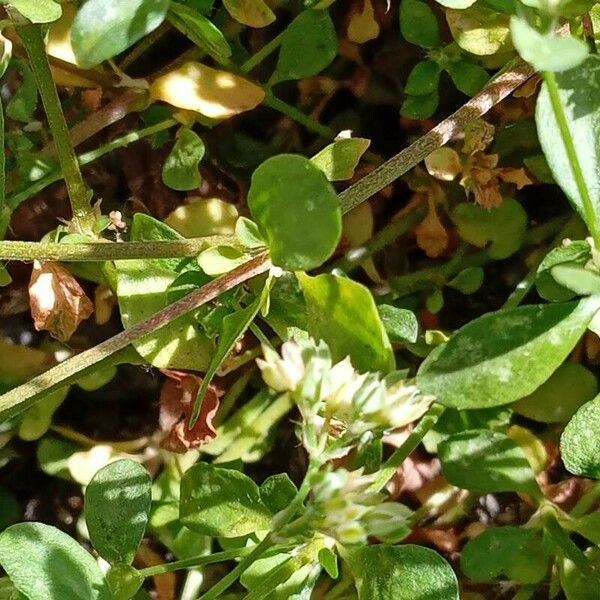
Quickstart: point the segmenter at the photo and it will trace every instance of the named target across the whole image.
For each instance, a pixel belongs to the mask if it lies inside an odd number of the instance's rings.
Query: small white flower
[[[262,373],[263,378],[266,384],[277,392],[294,392],[305,375],[305,367],[300,346],[293,342],[285,342],[282,347],[282,356],[280,357],[278,353],[268,346],[263,345],[263,351],[264,359],[258,358],[256,362]]]

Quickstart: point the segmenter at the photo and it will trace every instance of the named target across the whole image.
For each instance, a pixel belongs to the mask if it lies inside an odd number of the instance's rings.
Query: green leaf
[[[239,217],[235,225],[235,234],[238,240],[246,247],[251,249],[264,247],[265,243],[261,236],[259,229],[256,223],[245,217]]]
[[[298,279],[306,300],[308,316],[308,330],[311,336],[318,340],[322,339],[328,344],[335,362],[349,356],[354,367],[360,371],[380,371],[387,373],[395,367],[394,355],[371,292],[363,285],[348,278],[327,274],[312,277],[298,272]]]
[[[115,261],[116,277],[116,289],[122,321],[125,328],[130,327],[147,318],[168,305],[169,301],[167,291],[178,276],[178,271],[183,270],[190,261],[186,259],[163,259],[131,260]],[[132,343],[135,348],[143,358],[158,368],[172,368],[191,369],[204,371],[208,365],[212,351],[212,343],[199,331],[193,313],[179,318],[158,330]],[[150,241],[176,239],[183,239],[175,230],[151,217],[137,213],[133,219],[131,229],[131,241]]]
[[[506,198],[499,207],[489,210],[476,204],[463,202],[457,205],[452,212],[451,217],[457,228],[462,239],[469,243],[482,248],[487,246],[490,257],[496,259],[504,259],[517,251],[522,246],[527,224],[527,215],[519,202],[511,198]]]
[[[560,97],[568,128],[575,143],[575,148],[584,179],[593,205],[594,223],[588,222],[583,200],[578,189],[551,103],[546,84],[542,86],[536,105],[536,121],[539,140],[554,178],[590,230],[593,232],[600,217],[600,171],[597,167],[600,163],[600,121],[598,117],[600,109],[600,57],[592,54],[578,67],[555,75]]]
[[[575,414],[565,428],[561,436],[560,447],[563,461],[568,471],[574,474],[592,478],[600,479],[600,446],[598,442],[600,438],[600,395],[583,405]]]
[[[551,271],[554,266],[566,263],[577,264],[581,266],[585,265],[591,258],[591,248],[587,241],[576,240],[567,245],[563,245],[553,249],[546,255],[540,264],[537,271],[536,286],[538,294],[544,299],[553,302],[562,302],[572,299],[575,294],[570,290],[557,283],[555,279],[551,276]]]
[[[129,0],[125,2],[121,0],[87,0],[79,10],[72,25],[71,34],[72,47],[79,66],[83,68],[92,68],[124,51],[140,39],[161,25],[166,15],[170,0]]]
[[[600,293],[600,274],[585,268],[575,263],[564,263],[551,268],[551,275],[558,284],[572,291],[578,295],[591,295]]]
[[[181,522],[192,530],[202,534],[228,538],[246,535],[269,529],[271,522],[271,513],[260,497],[260,490],[253,480],[238,471],[216,467],[205,463],[198,463],[185,472],[181,484],[180,514]]]
[[[450,483],[462,488],[482,493],[510,491],[524,492],[538,498],[542,495],[536,482],[534,473],[522,449],[511,439],[503,433],[482,429],[467,431],[452,435],[438,445],[438,453],[444,474]]]
[[[596,600],[598,593],[598,589],[596,585],[590,583],[589,578],[583,577],[579,568],[575,563],[568,559],[563,557],[559,567],[560,583],[567,600]],[[592,547],[585,552],[586,556],[597,566],[600,562],[600,549]]]
[[[424,2],[420,0],[402,0],[399,13],[400,23],[400,28],[402,35],[408,42],[428,49],[437,47],[440,43],[440,37],[437,19],[431,8]]]
[[[600,306],[600,298],[592,297],[578,302],[544,305],[530,305],[490,313],[472,321],[459,330],[446,344],[435,349],[422,364],[417,375],[417,384],[424,393],[434,395],[441,404],[459,409],[488,407],[511,403],[531,393],[547,380],[565,359],[578,341]]]
[[[275,21],[275,15],[266,3],[262,0],[223,0],[223,4],[225,8],[234,19],[245,25],[256,28],[264,27]]]
[[[230,57],[232,53],[230,46],[223,34],[207,17],[196,10],[179,2],[171,2],[169,6],[168,15],[168,19],[176,28],[190,39],[195,44],[216,60],[221,61]]]
[[[339,575],[339,569],[338,565],[337,554],[327,547],[322,547],[318,554],[319,562],[323,568],[332,579],[336,579]]]
[[[532,393],[512,405],[512,409],[517,413],[533,420],[544,423],[566,423],[581,406],[595,397],[598,392],[598,382],[596,376],[580,363],[566,362],[553,373],[550,378]]]
[[[69,390],[69,386],[65,386],[45,396],[44,401],[33,405],[25,414],[19,426],[19,437],[24,440],[29,441],[33,441],[39,439],[47,432],[51,425],[53,416],[55,412],[61,405],[65,399]]]
[[[370,145],[370,140],[363,138],[343,138],[334,141],[310,159],[317,167],[323,171],[329,181],[341,181],[349,179],[352,177],[361,157]]]
[[[426,119],[432,116],[435,112],[438,106],[439,100],[438,91],[427,95],[414,96],[408,95],[405,99],[401,107],[400,112],[402,116],[413,119],[418,120]]]
[[[490,78],[489,73],[481,66],[468,60],[461,60],[450,65],[447,70],[456,88],[467,96],[471,97],[478,93],[486,84]]]
[[[248,260],[248,256],[237,248],[230,246],[213,246],[202,252],[198,257],[198,263],[201,268],[207,275],[214,276],[228,272],[239,266]]]
[[[252,215],[269,247],[273,263],[287,270],[308,270],[318,267],[329,258],[337,246],[341,236],[341,212],[336,193],[323,172],[308,159],[299,155],[283,154],[269,159],[257,168],[252,176],[248,197],[248,204]]]
[[[286,473],[269,476],[260,486],[260,495],[263,502],[274,515],[287,507],[296,495],[297,488]]]
[[[504,575],[507,579],[523,583],[537,583],[545,577],[547,570],[549,558],[546,553],[540,532],[534,529],[527,529],[511,526],[490,528],[468,542],[461,552],[461,568],[465,575],[471,579],[479,581],[489,581]]]
[[[74,539],[52,526],[34,522],[15,524],[0,534],[0,563],[17,589],[29,600],[111,600],[111,595],[95,559]]]
[[[216,374],[224,360],[228,357],[238,340],[248,328],[256,316],[261,305],[262,301],[262,297],[258,297],[254,302],[245,308],[224,317],[216,349],[212,356],[196,398],[190,419],[190,427],[194,426],[198,417],[204,397],[212,380]]]
[[[453,37],[461,49],[478,56],[488,56],[511,49],[510,42],[509,16],[484,7],[480,4],[476,4],[466,9],[462,10],[446,9],[446,19]]]
[[[459,600],[459,594],[457,578],[450,566],[436,551],[420,546],[408,544],[400,546],[393,546],[386,544],[380,544],[365,547],[351,553],[347,558],[355,579],[359,600],[413,600],[417,599],[438,600]]]
[[[447,285],[452,288],[457,290],[466,295],[473,294],[480,288],[483,283],[485,274],[483,268],[479,267],[468,267],[457,274]]]
[[[414,343],[418,340],[419,324],[415,315],[412,311],[395,307],[395,306],[383,304],[377,307],[380,317],[390,341],[400,343]]]
[[[162,177],[163,183],[174,190],[185,191],[198,188],[201,182],[201,178],[198,170],[198,166],[205,153],[205,145],[201,138],[194,132],[190,129],[182,128],[178,135],[176,141],[163,166],[162,173]]]
[[[528,24],[525,18],[517,16],[511,16],[510,27],[513,43],[522,58],[534,66],[536,70],[562,72],[578,66],[585,60],[589,52],[588,46],[584,41],[569,35],[564,36],[556,35],[552,32],[544,34],[540,33]]]
[[[270,85],[288,80],[296,80],[316,75],[329,65],[337,55],[338,47],[337,36],[333,22],[328,12],[324,10],[309,9],[302,12],[294,19],[286,29],[281,40],[281,46],[275,71],[270,80]]]
[[[138,570],[126,564],[118,564],[111,567],[106,576],[107,583],[111,591],[113,600],[131,600],[139,590],[144,582],[144,578]]]
[[[404,92],[409,95],[421,96],[425,95],[429,95],[437,92],[438,88],[441,69],[438,63],[432,59],[428,59],[420,62],[415,65],[409,74],[404,88]]]
[[[136,461],[125,459],[110,463],[96,472],[86,489],[85,496],[85,518],[91,541],[98,553],[109,562],[131,564],[145,531],[151,504],[151,478],[146,469]]]
[[[13,7],[23,16],[33,23],[49,23],[58,20],[62,14],[62,9],[60,5],[53,0],[9,0],[3,3],[8,4]]]

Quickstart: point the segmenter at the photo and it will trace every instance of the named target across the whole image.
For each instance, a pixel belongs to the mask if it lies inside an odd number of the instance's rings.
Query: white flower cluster
[[[334,365],[327,344],[321,342],[315,344],[313,340],[305,342],[290,341],[283,344],[280,355],[271,348],[263,347],[264,359],[257,359],[257,363],[262,372],[264,381],[274,390],[291,394],[296,402],[304,419],[314,424],[325,422],[342,429],[354,437],[359,437],[368,431],[379,430],[389,431],[405,426],[422,416],[428,409],[431,399],[420,394],[416,386],[408,384],[398,373],[393,373],[382,379],[375,373],[358,374],[353,367],[348,357]]]
[[[362,470],[350,471],[340,468],[334,470],[319,471],[316,475],[312,487],[312,498],[307,508],[306,516],[313,528],[345,545],[364,544],[369,536],[373,536],[382,541],[394,543],[404,538],[410,531],[407,521],[411,514],[410,510],[402,504],[391,502],[383,502],[384,498],[382,494],[369,490],[373,480],[370,476],[362,474]]]

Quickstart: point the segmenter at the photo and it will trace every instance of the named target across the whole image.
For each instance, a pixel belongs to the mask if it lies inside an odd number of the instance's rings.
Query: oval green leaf
[[[248,203],[251,213],[268,245],[273,263],[287,270],[308,270],[318,267],[330,257],[340,240],[342,224],[340,208],[336,193],[323,172],[308,159],[298,155],[284,154],[270,158],[257,168],[252,176],[248,197]]]
[[[55,21],[61,17],[62,13],[61,5],[53,0],[10,0],[6,3],[13,7],[23,16],[33,23],[49,23]]]
[[[439,27],[436,16],[428,4],[420,0],[402,0],[399,13],[400,23],[400,28],[402,35],[408,42],[428,49],[437,47],[440,43]]]
[[[28,522],[13,525],[0,534],[0,563],[17,589],[29,600],[111,600],[111,595],[95,559],[72,538],[54,527],[37,522]]]
[[[91,541],[98,553],[109,562],[131,564],[143,536],[147,524],[151,501],[151,478],[146,469],[139,463],[129,459],[124,459],[108,464],[96,473],[86,489],[85,496],[85,517]]]
[[[349,356],[354,367],[360,371],[377,371],[388,372],[395,367],[395,359],[391,345],[371,293],[365,286],[348,278],[325,274],[314,277],[299,273],[298,278],[306,300],[308,319],[308,330],[311,336],[318,340],[322,339],[329,345],[334,361],[339,361]]]
[[[600,432],[600,395],[583,405],[575,414],[565,428],[561,437],[560,446],[563,461],[568,471],[576,475],[600,479]]]
[[[71,31],[71,42],[78,65],[84,68],[91,68],[121,53],[143,37],[161,25],[166,15],[170,0],[91,0],[87,0],[77,13]]]
[[[531,394],[514,403],[511,407],[515,412],[533,420],[544,423],[567,423],[576,411],[585,403],[593,399],[598,392],[598,382],[596,376],[589,370],[581,364],[573,362],[566,362],[553,373],[550,378]]]
[[[438,453],[444,474],[450,483],[458,487],[482,493],[512,491],[529,493],[535,497],[540,497],[541,493],[537,485],[534,473],[522,449],[511,439],[502,433],[484,429],[467,431],[452,435],[438,444]]]
[[[272,84],[288,80],[295,80],[316,75],[331,63],[337,54],[338,48],[337,34],[332,20],[327,10],[308,9],[302,12],[292,21],[283,34],[279,56],[275,71],[272,76],[270,82]]]
[[[465,325],[446,344],[435,349],[420,367],[417,377],[417,384],[424,393],[433,395],[442,404],[459,409],[497,406],[515,401],[531,393],[550,377],[571,351],[600,307],[600,297],[593,296],[577,302],[545,305],[529,305],[487,314]]]
[[[198,463],[185,472],[181,482],[180,517],[182,524],[201,534],[225,537],[238,537],[269,529],[271,522],[271,513],[262,501],[259,488],[252,479],[238,471],[216,467],[205,463]]]
[[[430,600],[458,600],[459,594],[457,578],[450,566],[436,551],[420,546],[412,545],[393,546],[386,544],[366,546],[352,553],[347,558],[355,579],[359,600],[414,600],[418,598]]]
[[[174,190],[185,191],[198,188],[201,182],[200,174],[198,170],[198,166],[205,153],[205,145],[201,138],[194,132],[190,129],[184,128],[179,133],[175,143],[163,166],[162,173],[162,177],[163,183]]]
[[[370,140],[363,138],[345,138],[336,140],[312,157],[311,161],[324,172],[329,181],[341,181],[349,179],[352,177],[361,157],[370,145]]]
[[[542,86],[536,105],[536,123],[541,146],[555,180],[567,196],[576,210],[592,232],[598,229],[600,212],[600,137],[600,57],[592,54],[578,67],[555,75],[563,110],[571,136],[576,141],[575,148],[585,183],[590,195],[594,217],[592,222],[588,222],[588,216],[573,173],[551,103],[546,84]]]

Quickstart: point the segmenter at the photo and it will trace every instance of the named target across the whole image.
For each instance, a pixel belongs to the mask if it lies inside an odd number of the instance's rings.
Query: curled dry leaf
[[[81,322],[89,317],[93,312],[93,305],[79,284],[70,272],[57,263],[34,261],[33,269],[29,287],[30,307],[36,330],[48,330],[52,336],[61,341],[68,341]]]
[[[360,0],[354,3],[351,9],[350,18],[347,31],[347,36],[352,41],[361,44],[377,38],[380,32],[380,27],[375,17],[374,9],[371,0]]]
[[[218,70],[196,62],[187,62],[178,68],[171,71],[153,81],[150,87],[151,97],[156,100],[161,100],[179,108],[195,111],[213,119],[226,119],[254,108],[264,100],[265,93],[262,88],[244,78],[226,71]]]
[[[449,237],[447,232],[438,215],[436,204],[433,193],[427,193],[428,212],[426,216],[415,229],[416,240],[419,247],[426,253],[428,257],[434,258],[443,254],[448,245]]]
[[[166,436],[160,445],[170,451],[183,453],[190,449],[196,448],[216,437],[216,431],[212,423],[219,406],[219,396],[215,387],[210,385],[203,401],[198,421],[191,430],[188,426],[189,419],[203,378],[190,373],[170,370],[164,370],[167,379],[163,385],[160,396],[160,406],[159,423],[162,430],[166,432]]]
[[[476,119],[465,128],[465,136],[462,151],[464,154],[471,155],[484,150],[491,144],[494,138],[495,128],[494,126],[481,119]]]

